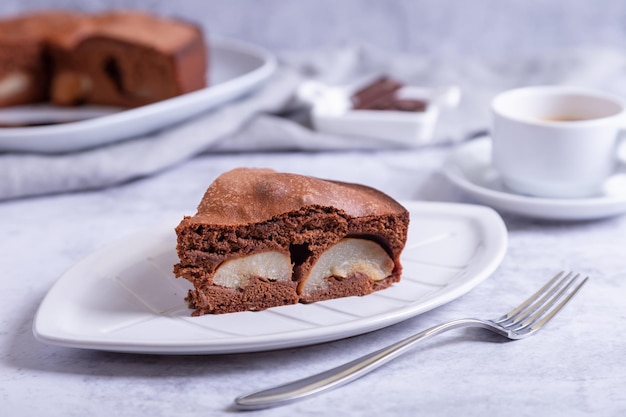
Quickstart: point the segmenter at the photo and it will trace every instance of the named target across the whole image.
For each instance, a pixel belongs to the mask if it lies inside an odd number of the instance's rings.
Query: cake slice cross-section
[[[185,217],[176,228],[179,263],[174,266],[175,275],[189,280],[194,286],[186,298],[195,315],[265,309],[300,302],[307,303],[348,296],[362,296],[383,289],[400,280],[401,272],[400,254],[406,242],[409,219],[408,211],[392,198],[377,190],[363,185],[324,180],[295,174],[279,173],[269,169],[239,168],[223,174],[210,185],[200,203],[196,215]]]

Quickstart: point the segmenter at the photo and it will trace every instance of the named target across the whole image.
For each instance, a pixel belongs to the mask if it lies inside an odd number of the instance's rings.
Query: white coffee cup
[[[492,136],[493,146],[492,156],[495,169],[499,172],[505,185],[514,192],[547,198],[575,198],[591,197],[600,193],[604,181],[615,171],[618,158],[617,151],[621,131],[626,124],[626,104],[618,97],[591,89],[567,86],[535,86],[506,91],[496,96],[492,102],[493,124]]]

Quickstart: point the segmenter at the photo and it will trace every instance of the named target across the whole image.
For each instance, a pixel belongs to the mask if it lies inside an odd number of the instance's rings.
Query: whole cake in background
[[[174,266],[175,275],[189,280],[194,286],[186,298],[195,315],[266,309],[271,307],[302,302],[307,303],[348,296],[361,296],[383,289],[400,280],[402,268],[399,258],[407,239],[409,213],[405,208],[386,194],[366,186],[278,172],[268,169],[239,168],[223,174],[209,186],[194,216],[186,216],[176,228],[179,263]]]
[[[0,20],[0,106],[35,103],[49,100],[58,105],[96,104],[129,107],[139,106],[170,98],[205,87],[208,62],[207,46],[201,29],[191,23],[159,17],[139,11],[121,11],[91,14],[68,11],[40,11]]]

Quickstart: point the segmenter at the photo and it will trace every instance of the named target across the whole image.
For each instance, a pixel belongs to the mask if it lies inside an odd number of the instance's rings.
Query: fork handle
[[[460,319],[432,327],[382,349],[366,355],[347,363],[315,375],[267,389],[250,393],[235,398],[235,408],[242,410],[252,410],[279,406],[298,401],[342,386],[374,370],[407,351],[419,342],[453,329],[464,327],[475,327],[492,328],[487,322],[476,319]]]

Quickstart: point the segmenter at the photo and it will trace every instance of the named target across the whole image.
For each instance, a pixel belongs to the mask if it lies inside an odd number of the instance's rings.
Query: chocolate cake
[[[8,19],[0,20],[0,106],[5,106],[43,101],[48,98],[48,86],[51,78],[48,52],[48,45],[54,38],[62,42],[62,34],[73,33],[79,33],[82,25],[88,24],[83,14],[71,12],[46,11],[37,12]]]
[[[191,281],[194,286],[186,298],[195,315],[265,309],[271,307],[302,302],[306,303],[354,295],[362,296],[387,287],[400,280],[402,268],[399,258],[407,237],[409,215],[405,208],[384,193],[362,185],[330,181],[265,169],[239,168],[221,175],[209,186],[194,216],[186,216],[176,228],[179,263],[174,266],[175,275]]]
[[[38,12],[0,21],[0,106],[38,102],[49,99],[58,105],[75,105],[85,103],[132,107],[151,103],[196,90],[206,85],[207,49],[201,29],[192,24],[176,20],[160,18],[147,13],[128,11],[90,15],[74,12]]]

